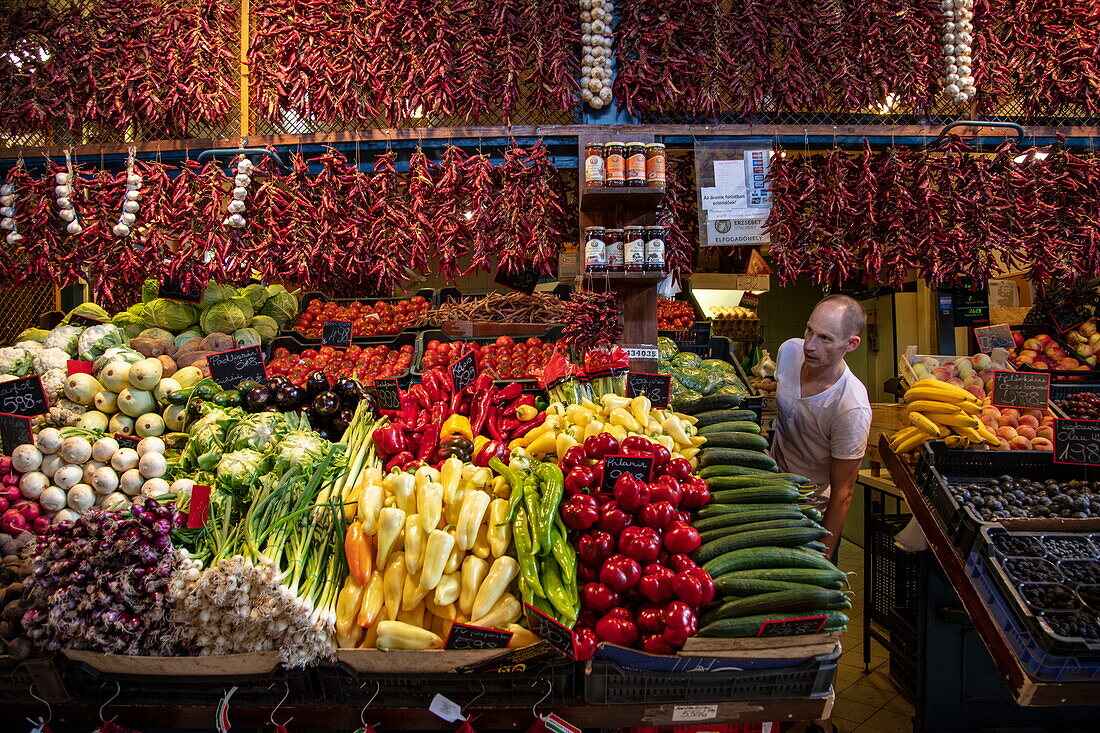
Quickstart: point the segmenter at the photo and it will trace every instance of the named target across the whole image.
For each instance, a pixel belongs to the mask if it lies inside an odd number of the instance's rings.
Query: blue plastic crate
[[[1043,650],[1030,633],[1019,623],[992,577],[992,569],[978,548],[970,553],[966,566],[967,572],[974,582],[981,599],[990,611],[990,615],[1004,634],[1016,656],[1027,673],[1037,680],[1049,682],[1087,682],[1100,681],[1100,663],[1090,660],[1080,660],[1075,657],[1057,656]]]

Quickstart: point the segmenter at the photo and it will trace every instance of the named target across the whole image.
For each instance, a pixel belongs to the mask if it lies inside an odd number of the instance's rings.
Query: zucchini
[[[720,528],[751,524],[757,522],[785,519],[801,519],[805,516],[798,508],[780,505],[758,505],[764,507],[764,509],[713,515],[704,517],[697,517],[691,525],[701,532]]]
[[[703,449],[699,454],[699,467],[706,467],[712,465],[740,465],[772,471],[777,471],[778,466],[773,458],[759,451],[720,447],[710,447],[705,445]]]
[[[799,548],[771,547],[749,547],[727,552],[704,564],[704,569],[715,577],[733,572],[754,569],[814,569],[838,572],[835,566],[819,553]]]
[[[706,411],[700,412],[693,414],[697,421],[694,425],[697,429],[701,429],[710,425],[718,424],[724,422],[737,422],[747,420],[756,420],[755,412],[743,410],[715,409]]]
[[[739,574],[730,574],[714,579],[715,587],[717,592],[723,596],[735,596],[742,597],[771,592],[788,591],[806,591],[826,587],[821,585],[775,580],[768,580],[738,577]]]
[[[759,435],[745,432],[718,432],[703,435],[706,439],[705,447],[713,447],[763,451],[768,448],[768,440]]]
[[[810,527],[814,524],[811,520],[804,518],[786,519],[787,518],[765,520],[752,523],[708,529],[700,532],[701,542],[706,543],[730,535],[742,532],[766,529],[802,527]]]
[[[731,551],[752,547],[799,547],[828,535],[827,530],[810,527],[796,527],[794,528],[768,529],[744,532],[718,539],[702,545],[690,556],[698,563],[704,564]]]
[[[776,485],[749,487],[717,491],[711,493],[711,501],[715,503],[772,503],[795,504],[802,499],[802,494],[797,488],[789,484],[774,484]]]
[[[718,476],[751,476],[772,477],[777,475],[776,472],[736,465],[718,465],[716,464],[703,468],[697,472],[699,476],[705,479]]]
[[[793,485],[793,482],[783,479],[780,474],[771,474],[767,475],[735,476],[713,476],[704,480],[712,490],[734,489],[759,486],[782,485]]]
[[[723,618],[702,627],[698,633],[699,637],[724,638],[749,637],[758,636],[762,624],[773,621],[781,621],[789,619],[791,615],[784,613],[774,613],[734,618]],[[820,609],[813,609],[801,613],[800,617],[826,616],[825,624],[822,631],[844,630],[848,622],[848,618],[843,612]]]
[[[833,583],[842,582],[846,579],[846,574],[830,565],[829,569],[798,567],[781,567],[746,569],[727,573],[719,577],[737,580],[747,580],[777,582],[785,582],[814,585],[825,587]]]
[[[761,426],[755,422],[747,420],[741,421],[734,421],[719,423],[708,425],[699,430],[699,434],[706,436],[716,433],[731,432],[741,432],[760,435],[761,431]]]
[[[784,590],[757,594],[736,599],[723,603],[715,614],[717,618],[734,618],[761,614],[800,611],[827,607],[846,600],[846,595],[841,591],[825,589],[815,586],[806,586],[806,589]]]
[[[723,410],[733,412],[746,412],[754,416],[746,419],[752,419],[756,416],[753,411],[733,409],[742,404],[744,397],[739,395],[713,395],[699,397],[692,399],[673,399],[673,409],[684,414],[693,415],[708,411]]]

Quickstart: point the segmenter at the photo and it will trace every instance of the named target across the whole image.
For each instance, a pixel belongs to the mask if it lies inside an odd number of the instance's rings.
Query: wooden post
[[[241,13],[240,26],[239,59],[240,83],[240,116],[239,133],[241,137],[248,137],[251,133],[249,106],[248,53],[250,34],[250,25],[249,21],[250,9],[250,0],[241,0],[240,13]]]

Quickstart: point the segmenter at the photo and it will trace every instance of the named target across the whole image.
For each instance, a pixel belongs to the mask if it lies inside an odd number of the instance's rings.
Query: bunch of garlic
[[[253,164],[247,159],[243,159],[237,163],[237,173],[234,179],[234,187],[232,191],[232,197],[227,208],[229,215],[223,223],[235,228],[242,228],[247,225],[247,221],[243,215],[246,209],[245,201],[248,194],[248,187],[252,182],[251,174],[255,171]]]
[[[0,228],[8,232],[5,238],[7,243],[13,245],[22,240],[23,236],[18,233],[15,218],[15,188],[13,184],[5,184],[0,187]]]
[[[942,0],[941,5],[944,17],[943,33],[942,37],[945,75],[943,79],[944,91],[957,102],[968,102],[976,95],[972,68],[973,18],[973,0]]]
[[[136,221],[136,217],[140,208],[141,188],[143,181],[140,175],[133,171],[133,163],[132,159],[128,162],[126,190],[119,221],[113,228],[113,233],[120,238],[129,236]]]
[[[79,235],[83,230],[76,211],[71,201],[71,197],[73,192],[71,184],[74,178],[71,172],[71,165],[67,165],[67,171],[57,173],[54,178],[56,185],[54,189],[59,217],[66,222],[66,231],[72,235]]]
[[[612,58],[612,33],[614,6],[613,0],[580,0],[582,39],[582,60],[580,86],[582,99],[595,109],[610,105],[613,99],[612,84],[613,75]]]

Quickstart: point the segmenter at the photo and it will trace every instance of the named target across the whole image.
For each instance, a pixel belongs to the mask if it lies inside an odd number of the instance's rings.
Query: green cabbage
[[[157,299],[159,295],[160,284],[158,280],[154,278],[148,278],[142,283],[141,293],[142,303],[145,304]]]
[[[223,483],[232,489],[246,489],[257,484],[261,476],[267,472],[270,466],[270,462],[264,454],[252,449],[243,449],[223,454],[217,465],[217,475],[218,481]]]
[[[727,395],[738,396],[746,396],[747,393],[743,386],[736,385],[732,383],[728,383],[718,388],[713,394],[725,396]]]
[[[249,299],[243,296],[238,296],[230,299],[230,302],[237,306],[245,316],[246,321],[251,320],[255,314],[255,309]]]
[[[257,331],[264,342],[274,339],[278,335],[279,329],[279,325],[271,316],[257,315],[251,321],[249,326]]]
[[[145,328],[144,322],[142,318],[127,311],[124,311],[112,317],[111,322],[125,332],[128,338],[136,338]]]
[[[261,314],[273,318],[281,329],[292,318],[298,313],[298,303],[296,298],[288,292],[284,290],[281,292],[277,292],[271,296],[261,309]]]
[[[242,328],[233,332],[233,338],[237,341],[238,347],[247,347],[261,345],[262,341],[259,332],[252,328]]]
[[[226,446],[231,450],[237,450],[248,449],[264,451],[274,448],[276,443],[289,431],[286,414],[277,412],[261,412],[249,415],[231,428],[226,437]]]
[[[735,367],[730,363],[720,359],[706,359],[701,362],[700,368],[720,374],[729,374],[736,375]]]
[[[144,330],[138,335],[142,338],[148,338],[170,342],[174,342],[174,334],[162,328],[153,327]]]
[[[29,341],[35,341],[39,343],[44,343],[50,332],[46,329],[34,328],[29,328],[22,331],[16,338],[16,342]]]
[[[144,319],[146,307],[146,303],[137,303],[130,306],[125,312],[135,316],[139,318]]]
[[[710,392],[711,377],[701,370],[689,367],[674,368],[673,374],[687,389],[706,394]]]
[[[174,338],[174,344],[177,350],[193,338],[203,338],[204,333],[196,329],[190,329],[185,331]]]
[[[69,323],[73,315],[79,315],[99,321],[104,322],[110,322],[111,316],[103,308],[93,303],[82,303],[70,311],[62,322],[63,326]]]
[[[246,327],[250,319],[244,315],[239,307],[231,301],[225,301],[214,305],[202,313],[200,324],[203,330],[208,333],[223,333],[230,334],[239,329]]]
[[[241,295],[247,298],[251,303],[255,311],[259,311],[268,298],[268,291],[266,287],[261,284],[255,283],[247,286],[241,291]]]
[[[145,305],[144,320],[147,326],[161,328],[174,333],[184,331],[198,320],[198,311],[193,305],[165,299],[158,298]]]
[[[211,281],[209,281],[200,298],[199,307],[204,310],[237,294],[233,288]]]
[[[685,367],[699,369],[702,363],[702,359],[699,355],[689,352],[680,352],[671,358],[671,363],[676,367]]]

